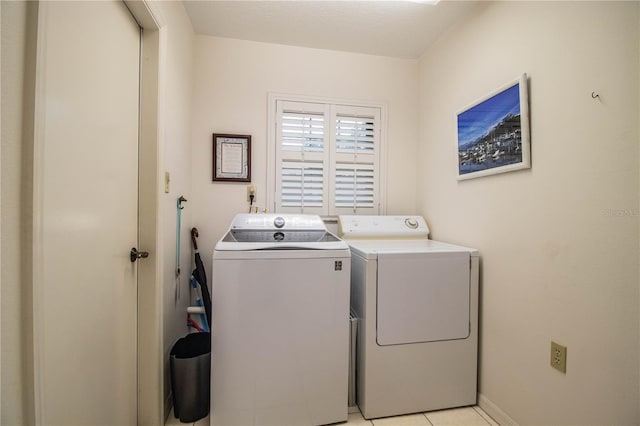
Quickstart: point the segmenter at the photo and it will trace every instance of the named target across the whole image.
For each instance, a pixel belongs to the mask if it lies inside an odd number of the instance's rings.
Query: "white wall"
[[[358,100],[387,102],[388,108],[388,170],[387,213],[414,212],[416,171],[414,158],[417,135],[417,61],[261,43],[196,35],[193,119],[193,146],[192,165],[193,223],[200,230],[202,256],[208,268],[215,243],[224,233],[234,215],[247,209],[245,184],[212,182],[212,133],[252,134],[252,183],[257,187],[257,204],[265,206],[267,171],[267,97],[269,92]]]
[[[170,173],[170,193],[162,192],[159,201],[160,215],[159,244],[161,248],[162,270],[160,278],[162,289],[162,306],[164,367],[163,393],[165,404],[165,411],[170,407],[167,403],[171,388],[169,377],[169,357],[171,349],[176,340],[189,332],[186,326],[186,308],[190,303],[190,293],[189,278],[192,268],[192,263],[190,231],[194,204],[191,193],[191,122],[192,100],[193,50],[194,33],[182,2],[172,1],[153,1],[153,9],[163,24],[161,39],[160,76],[160,96],[159,169],[163,179],[165,171]],[[181,213],[182,218],[181,235],[180,278],[176,280],[177,200],[182,194],[187,200]]]
[[[480,390],[485,402],[496,404],[503,413],[520,424],[639,424],[639,243],[639,2],[492,2],[443,37],[420,60],[420,127],[418,157],[423,165],[418,172],[419,211],[429,219],[435,238],[480,248],[482,256],[481,305]],[[457,182],[456,137],[456,111],[513,79],[525,71],[530,77],[532,164],[529,170]],[[567,374],[562,374],[549,366],[550,340],[568,346]],[[592,90],[601,96],[592,100]]]

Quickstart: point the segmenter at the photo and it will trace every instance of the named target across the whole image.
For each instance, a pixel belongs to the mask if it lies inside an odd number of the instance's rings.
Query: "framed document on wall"
[[[244,182],[251,182],[251,135],[245,135],[221,134],[213,133],[213,181]]]

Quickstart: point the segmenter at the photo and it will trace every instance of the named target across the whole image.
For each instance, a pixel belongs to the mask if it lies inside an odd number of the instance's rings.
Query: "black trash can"
[[[175,417],[179,418],[181,422],[194,422],[205,417],[209,414],[210,394],[211,338],[210,333],[191,333],[178,340],[174,345],[170,353],[170,373]]]

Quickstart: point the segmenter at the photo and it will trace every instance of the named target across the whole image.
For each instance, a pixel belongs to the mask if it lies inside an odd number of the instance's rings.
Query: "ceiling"
[[[435,5],[408,1],[368,1],[358,0],[326,1],[293,0],[277,1],[261,0],[257,1],[235,0],[183,0],[196,34],[288,45],[353,52],[400,58],[418,58],[441,34],[461,20],[477,6],[481,1],[444,0]]]

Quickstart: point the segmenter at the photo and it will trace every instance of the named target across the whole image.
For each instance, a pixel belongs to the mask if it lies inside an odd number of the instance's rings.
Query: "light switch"
[[[169,172],[165,172],[164,187],[164,191],[165,193],[169,193],[170,191],[170,174]]]

